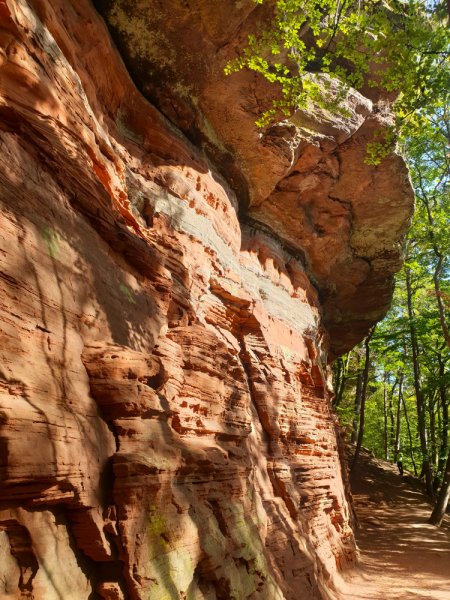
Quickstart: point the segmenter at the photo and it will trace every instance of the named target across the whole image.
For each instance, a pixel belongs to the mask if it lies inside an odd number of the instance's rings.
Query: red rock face
[[[387,107],[393,101],[392,92],[365,85],[360,92],[352,90],[345,100],[346,117],[329,113],[317,107],[295,111],[288,119],[260,130],[255,123],[272,106],[272,100],[282,98],[281,90],[250,68],[226,76],[225,68],[229,60],[242,56],[249,37],[271,27],[275,3],[250,0],[195,0],[194,4],[177,0],[92,0],[104,17],[132,76],[142,93],[196,144],[201,146],[237,193],[241,220],[277,236],[290,253],[301,256],[309,277],[319,292],[324,322],[330,334],[330,353],[334,357],[345,353],[364,338],[371,327],[385,316],[392,299],[394,275],[401,267],[403,260],[403,241],[412,213],[414,198],[407,169],[402,158],[393,152],[376,167],[364,163],[368,143],[374,142],[374,132],[394,123]],[[330,90],[336,89],[332,79]]]
[[[329,404],[329,336],[322,323],[320,302],[297,253],[291,254],[275,235],[238,221],[236,196],[199,150],[189,143],[135,88],[109,38],[106,28],[87,0],[0,0],[0,139],[2,160],[0,166],[0,299],[0,597],[77,600],[96,598],[154,600],[288,600],[328,598],[341,571],[353,564],[355,547],[350,523],[343,437]]]

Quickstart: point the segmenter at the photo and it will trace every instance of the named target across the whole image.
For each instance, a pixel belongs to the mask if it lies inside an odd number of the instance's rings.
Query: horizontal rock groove
[[[331,123],[316,115],[316,133],[306,135],[305,115],[277,125],[259,138],[252,111],[241,96],[233,131],[221,107],[213,123],[214,98],[224,99],[218,64],[212,62],[216,41],[231,52],[260,16],[254,2],[220,3],[220,14],[228,23],[218,38],[211,20],[203,60],[212,88],[199,78],[199,102],[172,102],[161,78],[143,95],[133,82],[103,20],[88,0],[0,0],[0,485],[0,596],[38,600],[305,600],[333,598],[340,574],[356,562],[344,434],[331,407],[330,368],[332,357],[359,340],[389,305],[392,275],[402,262],[402,239],[413,204],[404,162],[393,153],[377,170],[363,165],[365,139],[379,125],[371,113],[371,101],[355,93],[350,99],[353,118]],[[117,2],[104,14],[115,37],[122,21],[120,10],[154,9],[152,2]],[[173,38],[184,35],[179,3],[163,0],[161,11],[173,9]],[[255,98],[271,99],[264,82],[252,79]],[[180,91],[190,83],[173,72],[172,89]],[[194,18],[209,20],[202,0]],[[149,58],[155,47],[155,37],[145,42]],[[144,31],[135,18],[133,32]],[[246,146],[236,132],[241,127]]]

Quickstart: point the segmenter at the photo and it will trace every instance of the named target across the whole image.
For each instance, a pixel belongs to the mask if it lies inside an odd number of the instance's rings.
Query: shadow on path
[[[450,600],[450,517],[446,516],[440,529],[426,523],[432,511],[432,505],[424,492],[424,487],[418,479],[407,473],[401,478],[396,467],[385,461],[376,459],[362,452],[358,469],[351,482],[356,511],[361,527],[356,533],[360,555],[359,568],[350,573],[339,592],[339,600],[426,600]]]

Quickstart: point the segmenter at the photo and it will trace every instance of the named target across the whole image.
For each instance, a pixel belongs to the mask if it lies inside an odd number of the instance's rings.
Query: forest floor
[[[399,474],[397,467],[385,461],[376,459],[366,452],[361,452],[357,471],[352,479],[352,491],[355,502],[355,510],[361,526],[355,533],[360,552],[359,567],[348,573],[348,584],[338,592],[341,600],[450,600],[450,515],[447,514],[440,528],[427,524],[433,507],[425,494],[423,483],[406,471],[402,479]]]

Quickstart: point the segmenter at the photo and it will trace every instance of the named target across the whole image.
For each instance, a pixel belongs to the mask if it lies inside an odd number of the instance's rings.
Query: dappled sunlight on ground
[[[352,485],[356,511],[361,527],[356,533],[360,554],[359,568],[350,573],[339,591],[339,597],[345,600],[419,600],[423,599],[450,600],[450,516],[446,517],[440,529],[427,523],[432,507],[422,490],[421,483],[406,472],[402,480],[394,466],[386,462],[371,458],[368,454],[361,454],[360,464]]]

